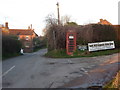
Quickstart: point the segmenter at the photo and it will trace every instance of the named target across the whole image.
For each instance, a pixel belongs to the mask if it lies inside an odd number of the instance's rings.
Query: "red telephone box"
[[[68,55],[72,55],[73,53],[76,49],[76,33],[71,31],[70,31],[66,33],[66,52]]]

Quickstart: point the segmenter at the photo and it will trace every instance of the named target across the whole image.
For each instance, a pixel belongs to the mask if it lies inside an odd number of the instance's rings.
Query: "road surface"
[[[79,79],[83,77],[86,78],[88,74],[97,71],[101,71],[99,70],[95,70],[97,69],[104,66],[105,69],[106,67],[106,73],[108,73],[107,68],[109,69],[113,67],[115,68],[110,70],[111,73],[112,71],[112,70],[116,71],[119,69],[115,66],[118,64],[113,64],[119,61],[118,60],[116,57],[119,55],[117,54],[110,55],[106,56],[92,57],[76,58],[72,58],[60,59],[47,58],[43,56],[47,51],[46,49],[42,49],[37,52],[31,53],[27,53],[24,55],[9,59],[6,60],[2,62],[2,71],[3,69],[2,75],[3,83],[2,81],[3,88],[56,88],[61,86],[66,87],[76,87],[81,86],[86,87],[88,86],[82,84],[86,82],[81,82],[81,80],[77,81],[75,81],[76,77],[78,79]],[[76,84],[71,83],[70,81],[74,81],[76,82]],[[112,67],[108,66],[110,67],[108,68],[107,65],[112,64]],[[98,76],[94,76],[95,79]],[[80,83],[77,83],[78,81]],[[111,75],[113,75],[112,73]]]

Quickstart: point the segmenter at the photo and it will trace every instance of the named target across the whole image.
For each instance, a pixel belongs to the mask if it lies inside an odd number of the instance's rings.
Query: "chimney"
[[[32,23],[31,25],[31,30],[32,28]]]
[[[10,28],[8,26],[8,22],[5,22],[5,27],[8,28]]]
[[[104,21],[102,20],[104,19],[100,19],[100,22]]]
[[[28,29],[30,29],[30,26],[28,26]]]

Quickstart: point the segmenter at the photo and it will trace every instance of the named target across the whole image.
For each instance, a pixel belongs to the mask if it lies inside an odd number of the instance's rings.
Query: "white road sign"
[[[102,50],[111,49],[115,48],[115,46],[114,41],[108,41],[104,42],[100,42],[92,43],[88,43],[88,49],[89,51],[93,51]]]

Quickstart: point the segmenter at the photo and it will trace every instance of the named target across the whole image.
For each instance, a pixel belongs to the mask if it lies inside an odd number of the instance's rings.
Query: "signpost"
[[[88,43],[88,50],[91,51],[105,50],[108,49],[114,49],[115,47],[114,41],[105,41],[107,42],[102,42],[92,43]]]

